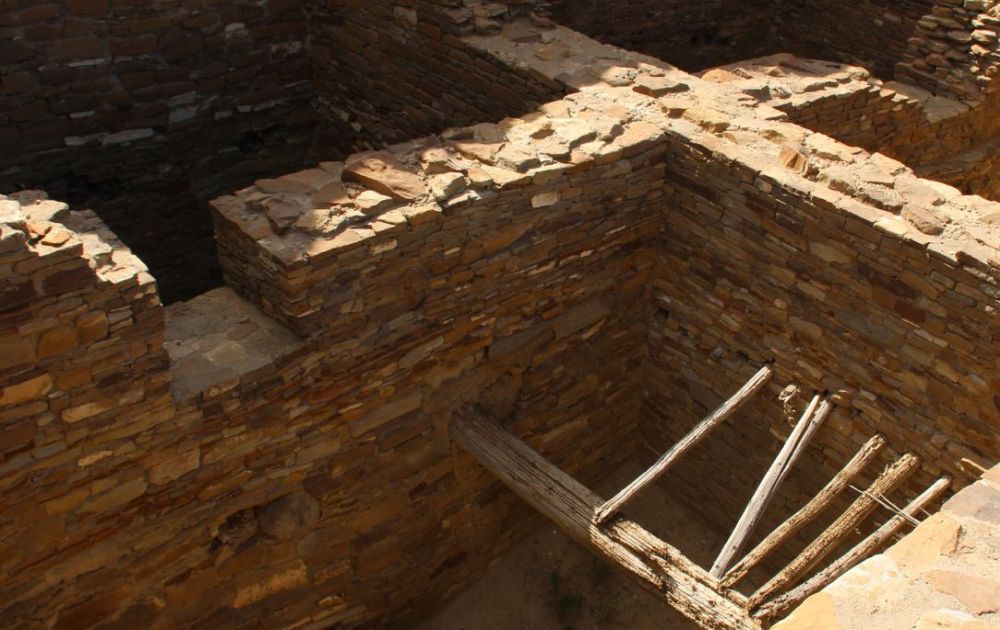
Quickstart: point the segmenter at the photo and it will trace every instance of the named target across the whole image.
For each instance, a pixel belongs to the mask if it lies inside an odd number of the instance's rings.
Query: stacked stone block
[[[1000,180],[993,174],[998,159],[996,149],[1000,140],[1000,118],[994,115],[990,101],[971,105],[952,99],[934,95],[920,88],[896,82],[883,82],[874,78],[863,68],[779,54],[723,66],[703,73],[703,78],[737,88],[748,96],[787,113],[791,121],[849,144],[900,159],[920,175],[990,199],[1000,198]]]
[[[917,630],[987,630],[1000,624],[1000,567],[995,553],[997,527],[1000,523],[1000,467],[995,466],[978,482],[966,488],[946,502],[941,511],[926,519],[885,552],[867,560],[806,601],[791,615],[774,627],[780,630],[822,628],[863,630],[874,625],[884,627],[911,627]],[[886,606],[887,600],[906,604]]]
[[[997,41],[1000,30],[1000,5],[993,0],[940,0],[933,5],[932,10],[918,21],[907,50],[896,69],[897,78],[932,91],[937,94],[965,101],[980,101],[986,95],[996,92],[993,82],[1000,71],[1000,46]]]
[[[778,3],[756,0],[738,3],[721,0],[694,3],[671,0],[632,0],[610,3],[593,0],[554,0],[549,3],[553,19],[560,24],[606,43],[653,56],[692,71],[778,51],[771,42],[771,34],[780,10]]]
[[[836,2],[825,0],[782,0],[777,11],[777,24],[772,49],[777,52],[788,52],[803,57],[825,59],[865,67],[876,76],[887,80],[894,77],[895,66],[906,54],[909,39],[912,35],[918,21],[929,12],[934,4],[934,0],[863,0]]]
[[[1,515],[6,540],[0,573],[6,593],[30,593],[48,580],[54,583],[100,567],[108,558],[74,555],[74,549],[83,552],[114,530],[126,530],[138,517],[142,497],[150,483],[143,461],[149,454],[138,435],[174,416],[162,339],[163,319],[154,281],[142,264],[90,213],[70,213],[65,205],[30,192],[0,199],[3,210],[3,240],[0,282],[3,294],[0,329],[0,482],[5,498]],[[10,615],[26,619],[32,615],[13,598],[4,597]]]
[[[727,81],[713,87],[646,58],[623,56],[609,60],[607,48],[589,47],[577,36],[559,29],[547,44],[518,43],[485,37],[480,45],[545,72],[562,46],[574,52],[570,74],[582,93],[599,92],[664,129],[668,150],[663,239],[654,287],[650,340],[644,378],[643,434],[655,451],[662,452],[747,378],[753,363],[776,357],[780,376],[772,393],[792,382],[806,395],[811,390],[842,390],[840,408],[760,529],[766,531],[819,488],[875,430],[887,435],[895,453],[914,448],[927,462],[920,482],[943,470],[966,481],[995,454],[996,389],[989,379],[996,357],[993,329],[997,296],[997,228],[989,221],[997,204],[916,177],[902,164],[785,122],[783,113],[745,98],[743,90]],[[667,480],[673,490],[720,527],[719,544],[753,490],[787,428],[785,411],[773,398],[713,440]],[[627,80],[633,93],[648,95],[657,84],[652,109],[615,88]],[[689,481],[722,478],[710,489]]]
[[[912,449],[924,459],[923,481],[942,471],[966,478],[974,464],[986,464],[998,446],[993,424],[998,408],[990,378],[996,357],[979,351],[996,343],[991,323],[995,316],[996,276],[989,264],[965,270],[970,283],[957,287],[952,271],[961,254],[928,245],[928,239],[912,228],[898,230],[914,240],[902,242],[884,232],[896,223],[878,210],[850,212],[836,193],[796,193],[749,167],[735,166],[728,176],[716,173],[708,154],[687,145],[670,154],[677,169],[666,174],[676,206],[666,219],[663,251],[653,297],[660,310],[651,330],[645,425],[650,441],[660,450],[681,437],[687,425],[672,420],[682,414],[694,423],[746,377],[743,356],[759,362],[775,356],[781,384],[796,383],[807,399],[812,391],[843,391],[839,406],[761,528],[766,532],[824,483],[875,431],[887,435],[893,455]],[[762,409],[761,420],[721,430],[703,451],[679,466],[674,487],[690,493],[683,479],[722,475],[711,502],[693,502],[712,522],[733,523],[775,451],[771,435],[787,435],[786,415],[776,401]],[[710,177],[711,186],[691,186]]]
[[[629,453],[639,407],[636,371],[644,337],[645,291],[649,260],[636,253],[655,230],[653,215],[662,167],[647,137],[632,131],[623,147],[612,146],[608,166],[567,177],[553,173],[544,185],[502,180],[502,168],[493,173],[510,191],[488,203],[473,199],[434,221],[401,224],[391,235],[396,247],[373,253],[365,246],[336,249],[336,266],[313,255],[323,308],[304,322],[310,341],[275,358],[271,369],[254,371],[169,404],[167,414],[129,429],[133,448],[99,450],[86,462],[101,472],[99,515],[116,514],[114,528],[87,517],[75,501],[65,503],[65,521],[55,569],[22,571],[4,594],[5,613],[61,626],[76,623],[126,625],[168,619],[177,624],[245,625],[263,619],[283,623],[359,624],[412,619],[480,572],[535,522],[497,483],[449,445],[446,426],[452,410],[475,403],[509,424],[565,469],[590,480]],[[330,289],[355,278],[354,296],[371,307],[351,313]],[[33,566],[41,560],[33,544],[16,557]],[[75,460],[48,464],[53,473],[79,466]],[[608,217],[605,205],[621,198],[622,212]],[[414,304],[401,285],[422,295]],[[630,131],[611,127],[605,132],[616,137]],[[490,232],[493,239],[463,237]]]
[[[292,331],[269,363],[171,397],[162,312],[149,274],[89,216],[65,216],[60,204],[4,203],[0,271],[5,298],[0,339],[21,357],[0,371],[0,486],[13,500],[0,510],[0,532],[18,547],[0,560],[0,612],[26,625],[91,626],[406,625],[472,581],[536,522],[525,506],[448,439],[449,417],[468,404],[503,423],[569,473],[589,483],[633,451],[640,434],[658,450],[731,390],[754,363],[776,358],[780,385],[839,389],[839,407],[771,518],[829,475],[873,430],[883,431],[896,450],[912,448],[925,456],[923,478],[945,469],[966,484],[976,464],[996,453],[997,390],[989,372],[999,353],[995,329],[1000,237],[981,217],[997,206],[921,181],[902,165],[787,122],[788,114],[751,100],[735,87],[703,81],[650,58],[604,46],[564,29],[541,29],[526,20],[461,40],[475,55],[573,95],[495,124],[482,124],[258,181],[213,202],[223,269],[234,288]],[[722,531],[756,481],[750,472],[787,430],[773,400],[777,382],[761,403],[690,462],[677,492],[715,518]],[[721,461],[732,470],[702,501]],[[925,207],[951,222],[928,231]],[[204,341],[213,355],[229,347],[222,334]]]
[[[305,18],[299,1],[180,2],[128,3],[102,1],[38,3],[20,0],[6,3],[0,18],[0,142],[0,191],[38,187],[79,207],[92,207],[154,270],[167,300],[191,297],[219,283],[206,200],[267,173],[297,168],[307,160],[313,120]]]

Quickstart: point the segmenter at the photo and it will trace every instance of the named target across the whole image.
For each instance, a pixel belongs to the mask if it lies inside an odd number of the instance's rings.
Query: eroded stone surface
[[[172,305],[166,309],[166,331],[164,346],[171,359],[173,377],[171,387],[178,400],[233,380],[259,369],[268,368],[280,357],[298,348],[300,343],[297,337],[263,314],[260,310],[228,288],[221,288],[209,292],[193,300]]]
[[[947,502],[943,510],[927,519],[882,555],[876,556],[852,569],[819,593],[805,601],[800,608],[773,627],[782,630],[815,627],[829,627],[860,630],[875,627],[978,630],[1000,626],[1000,536],[998,530],[1000,515],[982,511],[984,480],[964,489]],[[988,475],[994,475],[1000,469],[997,465]]]
[[[615,49],[549,24],[526,5],[418,3],[387,12],[381,3],[361,3],[338,15],[349,28],[324,27],[316,46],[341,46],[355,76],[392,59],[384,44],[415,46],[401,76],[414,98],[397,111],[367,75],[366,110],[350,112],[345,100],[317,104],[366,138],[392,139],[392,122],[423,137],[386,148],[377,166],[365,155],[270,178],[214,201],[218,240],[228,280],[255,308],[212,294],[165,325],[154,282],[136,258],[88,213],[66,213],[28,193],[0,206],[0,348],[12,350],[0,374],[0,513],[4,540],[16,541],[1,558],[0,608],[36,625],[221,625],[354,626],[407,623],[472,579],[532,523],[518,501],[448,440],[451,414],[470,405],[488,408],[566,472],[590,481],[634,447],[634,436],[669,445],[765,360],[777,365],[776,391],[794,381],[804,390],[838,389],[844,401],[766,518],[779,520],[876,430],[925,457],[923,477],[947,471],[962,481],[996,450],[996,384],[997,240],[983,225],[998,206],[914,176],[903,164],[808,131],[728,82],[710,82],[648,57]],[[731,522],[755,483],[743,469],[763,468],[787,428],[770,390],[749,422],[733,423],[677,472],[683,479],[718,480],[719,461],[733,463],[705,502],[703,488],[681,483],[676,491],[711,522]],[[420,94],[451,80],[457,67],[478,94],[460,117],[499,120],[426,137],[452,93],[422,103]],[[881,557],[849,588],[895,601],[908,564]],[[996,530],[977,518],[963,522],[952,560],[958,565],[991,556]],[[921,582],[932,612],[962,605]],[[271,329],[256,307],[302,335]],[[320,62],[316,75],[337,81],[336,64]],[[254,9],[280,12],[288,3],[269,1]],[[959,574],[924,557],[911,563]],[[139,142],[142,129],[112,140]],[[935,100],[935,112],[961,116]],[[223,30],[239,42],[243,27]]]

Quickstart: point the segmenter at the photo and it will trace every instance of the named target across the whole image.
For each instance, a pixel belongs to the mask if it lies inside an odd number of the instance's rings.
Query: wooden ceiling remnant
[[[454,419],[450,428],[453,439],[512,490],[575,539],[630,574],[674,608],[703,627],[714,629],[758,629],[789,610],[877,551],[928,506],[942,496],[951,483],[948,477],[941,478],[900,510],[884,497],[919,467],[919,458],[907,453],[881,473],[833,523],[786,566],[749,597],[733,589],[757,565],[819,515],[869,465],[886,442],[881,435],[873,436],[824,488],[741,559],[735,561],[767,507],[820,426],[834,409],[829,395],[816,393],[765,475],[709,572],[703,569],[674,548],[620,513],[625,504],[667,471],[679,459],[765,387],[775,371],[769,364],[756,372],[743,387],[699,423],[648,470],[606,501],[551,463],[530,446],[472,407]],[[888,507],[894,515],[876,530],[829,565],[803,581],[832,552],[879,506]]]

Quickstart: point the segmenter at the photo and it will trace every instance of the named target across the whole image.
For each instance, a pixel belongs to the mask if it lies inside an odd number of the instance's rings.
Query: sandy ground
[[[492,567],[482,579],[417,628],[423,630],[592,630],[598,629],[663,630],[697,628],[662,601],[643,589],[632,579],[608,565],[550,525],[522,542]],[[718,537],[661,489],[653,487],[630,505],[629,515],[671,543],[682,547],[685,553],[696,560],[710,557]],[[609,486],[596,489],[606,497],[642,472],[643,466],[631,461],[609,480]]]

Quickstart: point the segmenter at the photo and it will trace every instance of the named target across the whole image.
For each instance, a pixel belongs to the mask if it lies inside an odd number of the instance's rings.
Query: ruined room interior
[[[12,628],[511,628],[1000,628],[1000,4],[994,0],[819,1],[521,0],[9,1],[0,8],[0,615]]]

